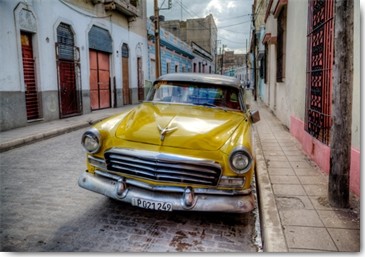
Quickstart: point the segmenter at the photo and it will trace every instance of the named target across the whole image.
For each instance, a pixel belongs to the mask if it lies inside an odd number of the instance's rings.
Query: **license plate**
[[[135,206],[142,208],[155,210],[162,211],[172,211],[172,204],[167,202],[154,201],[150,200],[143,199],[139,198],[132,198],[132,205]]]

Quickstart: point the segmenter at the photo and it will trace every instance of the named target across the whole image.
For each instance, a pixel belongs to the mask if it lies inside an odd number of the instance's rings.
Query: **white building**
[[[147,69],[146,64],[147,55],[146,8],[146,0],[89,0],[85,1],[69,0],[26,0],[22,1],[10,0],[1,0],[0,5],[0,31],[2,36],[0,48],[1,67],[0,72],[0,130],[6,130],[27,125],[29,122],[53,120],[66,117],[88,113],[94,110],[116,107],[137,102],[143,98],[144,73]]]
[[[257,87],[259,91],[258,96],[299,141],[307,155],[325,172],[329,172],[330,166],[330,150],[329,145],[331,130],[331,119],[333,104],[332,97],[334,57],[335,23],[334,0],[321,1],[271,0],[254,0],[255,9],[262,11],[256,20],[257,26],[265,26],[265,33],[263,38],[261,33],[263,29],[256,28],[259,41],[259,52],[262,44],[264,45],[263,62],[257,63],[257,70],[262,68],[264,79],[256,83],[265,82]],[[350,188],[353,193],[360,196],[360,104],[360,6],[359,1],[354,1],[353,68],[352,129],[352,139],[350,177]],[[259,21],[260,17],[265,19]]]

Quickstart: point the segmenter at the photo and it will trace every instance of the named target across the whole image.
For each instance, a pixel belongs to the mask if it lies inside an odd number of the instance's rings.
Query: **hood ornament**
[[[168,128],[170,124],[169,124],[164,128],[162,128],[157,122],[157,126],[160,132],[160,140],[163,141],[164,141],[165,137],[166,134],[169,133],[170,133],[176,130],[177,129],[179,128],[177,127]]]
[[[170,120],[170,121],[164,128],[160,126],[160,125],[157,120],[158,120],[159,116],[155,113],[154,112],[155,119],[157,126],[158,129],[160,133],[160,140],[163,141],[164,141],[166,134],[171,133],[177,129],[179,128],[177,127],[173,127],[169,128],[169,127],[172,123],[174,120],[174,118]]]
[[[163,128],[156,122],[157,123],[157,127],[160,132],[161,138],[160,136],[161,141],[164,141],[165,137],[167,133],[171,133],[178,129],[178,127],[169,128],[169,127],[171,123],[171,122],[164,128]]]

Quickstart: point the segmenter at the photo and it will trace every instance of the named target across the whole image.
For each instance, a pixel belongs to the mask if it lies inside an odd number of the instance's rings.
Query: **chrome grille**
[[[191,184],[208,185],[213,186],[217,185],[219,179],[221,174],[221,167],[219,163],[209,160],[177,155],[141,150],[140,150],[114,148],[105,152],[105,158],[108,170],[122,173],[156,181],[182,183]]]

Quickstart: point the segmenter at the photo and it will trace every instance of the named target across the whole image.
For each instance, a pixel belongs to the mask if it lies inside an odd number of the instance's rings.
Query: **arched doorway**
[[[93,26],[89,32],[89,52],[90,74],[90,102],[91,110],[95,110],[109,108],[111,107],[111,99],[110,66],[110,61],[109,56],[112,52],[112,40],[110,35],[108,31],[97,26]]]
[[[80,114],[81,110],[81,101],[80,92],[78,88],[80,86],[79,79],[80,64],[78,58],[78,48],[74,44],[74,35],[70,25],[61,22],[57,29],[56,58],[57,56],[58,82],[59,93],[60,115],[61,118],[68,117],[73,115]]]

